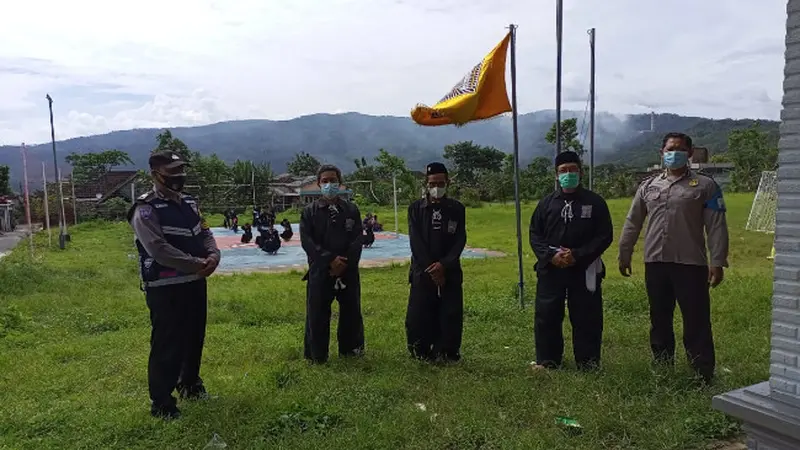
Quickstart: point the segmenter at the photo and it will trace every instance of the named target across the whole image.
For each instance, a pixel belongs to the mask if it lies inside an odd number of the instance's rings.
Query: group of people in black
[[[281,249],[282,242],[287,242],[291,240],[294,234],[289,220],[285,218],[280,224],[284,230],[280,233],[275,229],[276,216],[273,209],[269,207],[265,207],[260,211],[256,208],[253,209],[253,224],[246,223],[242,227],[243,233],[241,239],[241,243],[250,243],[253,239],[253,225],[255,226],[258,234],[255,238],[255,245],[268,254],[275,255]],[[224,227],[229,228],[236,233],[238,232],[238,216],[235,209],[231,208],[224,213]]]
[[[620,239],[619,269],[622,276],[631,276],[631,254],[645,220],[649,216],[645,239],[645,278],[651,313],[651,344],[655,362],[674,364],[675,338],[671,327],[676,300],[684,315],[684,346],[690,363],[702,380],[710,383],[714,373],[714,349],[711,330],[708,288],[723,282],[723,267],[727,267],[728,237],[722,192],[712,178],[691,170],[688,161],[693,151],[691,137],[673,132],[665,137],[661,152],[666,170],[643,181],[635,196]],[[173,154],[150,157],[155,190],[139,199],[129,215],[140,254],[141,270],[153,325],[149,371],[153,416],[174,418],[180,415],[171,392],[177,387],[182,398],[200,398],[207,395],[198,371],[205,327],[206,277],[214,272],[220,257],[208,228],[202,225],[195,201],[181,192],[185,163]],[[536,256],[535,268],[537,276],[534,328],[535,354],[534,371],[563,368],[564,343],[562,325],[567,305],[573,332],[574,359],[579,370],[599,369],[603,329],[602,284],[607,268],[600,258],[613,242],[613,226],[605,199],[581,185],[582,169],[580,155],[567,150],[555,158],[556,190],[538,202],[530,222],[530,244]],[[425,170],[425,195],[408,206],[408,229],[412,260],[408,271],[409,294],[405,322],[407,350],[412,357],[429,362],[454,363],[461,359],[463,316],[463,274],[460,259],[466,244],[466,213],[463,204],[447,195],[450,178],[443,163],[430,163]],[[300,221],[300,240],[307,257],[304,356],[311,363],[322,364],[328,361],[332,302],[339,302],[338,352],[341,357],[359,357],[365,354],[365,337],[362,313],[359,263],[371,229],[374,243],[375,216],[362,220],[358,206],[340,196],[341,170],[326,164],[316,173],[321,197],[304,208]],[[197,306],[186,302],[200,302],[203,312],[197,314]],[[181,319],[192,308],[192,321]],[[187,332],[192,339],[172,339]],[[705,231],[711,258],[706,255]]]

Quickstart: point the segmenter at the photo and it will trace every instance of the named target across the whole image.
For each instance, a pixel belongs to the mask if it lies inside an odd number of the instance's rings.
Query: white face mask
[[[433,187],[428,189],[429,194],[432,198],[439,199],[443,197],[446,193],[447,188],[445,187]]]

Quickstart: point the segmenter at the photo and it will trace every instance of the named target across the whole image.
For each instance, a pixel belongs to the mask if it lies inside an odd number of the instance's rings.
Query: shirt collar
[[[182,196],[180,193],[176,193],[160,189],[157,185],[153,185],[153,190],[158,197],[162,199],[169,200],[178,203],[180,203]]]
[[[421,207],[424,208],[432,207],[435,205],[443,206],[447,198],[447,196],[442,197],[439,202],[435,203],[430,201],[429,197],[427,194],[422,200]]]

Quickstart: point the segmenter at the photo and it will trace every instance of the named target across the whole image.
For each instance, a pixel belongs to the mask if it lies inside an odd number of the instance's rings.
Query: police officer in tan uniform
[[[676,301],[682,312],[684,333],[683,341],[689,363],[705,382],[710,382],[714,376],[715,358],[711,324],[709,287],[719,286],[723,279],[723,268],[728,266],[729,239],[722,190],[712,178],[691,170],[687,164],[692,154],[692,139],[683,133],[669,133],[663,139],[661,150],[665,171],[646,180],[639,186],[626,219],[620,240],[619,269],[623,276],[630,277],[632,253],[645,220],[649,216],[644,242],[645,282],[649,299],[651,325],[650,342],[655,361],[670,365],[674,363],[675,341],[673,329],[673,317]]]

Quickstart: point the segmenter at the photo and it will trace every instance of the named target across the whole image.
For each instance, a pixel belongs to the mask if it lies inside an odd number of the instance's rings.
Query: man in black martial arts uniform
[[[538,278],[535,305],[535,322],[534,326],[536,355],[535,369],[561,367],[564,347],[562,328],[566,298],[573,332],[573,348],[575,360],[579,369],[592,369],[600,366],[603,319],[601,281],[606,272],[600,257],[613,241],[613,229],[610,214],[605,200],[597,194],[580,186],[581,164],[579,154],[569,151],[559,154],[555,159],[556,172],[559,185],[556,191],[541,200],[534,211],[530,225],[530,242],[538,261],[535,266]]]
[[[340,170],[336,166],[324,165],[318,170],[317,180],[321,190],[322,197],[304,208],[300,222],[300,236],[302,246],[308,257],[309,270],[304,279],[307,279],[307,294],[304,357],[314,363],[325,363],[328,358],[330,334],[331,305],[335,297],[339,303],[339,318],[337,334],[340,356],[361,356],[364,350],[364,332],[360,301],[360,286],[359,265],[362,249],[362,229],[360,211],[356,205],[339,197],[339,186],[342,179]]]
[[[421,359],[454,362],[460,360],[463,319],[463,275],[460,263],[460,257],[466,243],[465,218],[465,208],[461,203],[446,196],[446,191],[449,181],[446,167],[440,163],[430,163],[426,169],[427,193],[425,197],[412,203],[408,208],[409,235],[412,254],[409,281],[411,285],[406,319],[407,345],[412,356]]]

